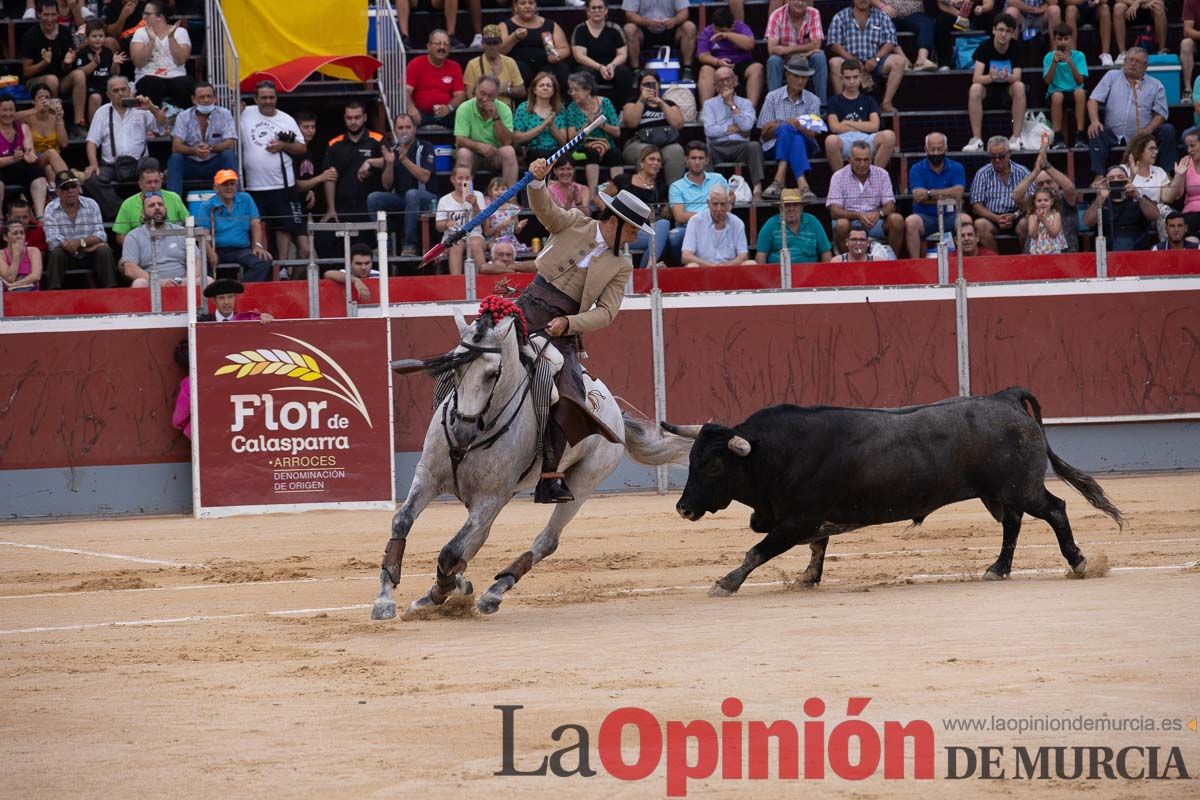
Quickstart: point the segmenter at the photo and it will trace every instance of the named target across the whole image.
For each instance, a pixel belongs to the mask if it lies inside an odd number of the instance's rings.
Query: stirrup
[[[563,473],[543,473],[535,488],[534,502],[541,504],[553,504],[571,502],[575,499],[569,488],[563,479]]]

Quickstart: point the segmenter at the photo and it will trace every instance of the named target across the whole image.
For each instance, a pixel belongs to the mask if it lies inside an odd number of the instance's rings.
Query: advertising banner
[[[199,460],[196,517],[268,511],[295,511],[324,507],[388,508],[395,500],[386,319],[285,320],[267,325],[247,322],[197,323],[195,382],[197,418],[193,420],[194,453]]]

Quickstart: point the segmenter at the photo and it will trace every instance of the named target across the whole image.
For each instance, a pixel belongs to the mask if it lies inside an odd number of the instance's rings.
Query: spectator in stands
[[[418,257],[418,226],[421,212],[432,210],[438,200],[434,149],[431,143],[417,138],[415,134],[415,121],[411,115],[403,113],[396,117],[394,125],[394,146],[383,149],[384,165],[381,177],[381,191],[373,192],[367,198],[368,213],[372,220],[380,210],[392,214],[392,222],[398,215],[402,224],[389,226],[403,231],[400,241],[402,257]]]
[[[562,159],[555,164],[552,171],[553,180],[547,182],[547,189],[558,205],[565,210],[578,209],[586,215],[591,215],[595,209],[593,202],[594,197],[588,186],[575,182],[575,166],[573,160],[568,157]]]
[[[839,95],[842,91],[840,67],[842,61],[851,58],[859,60],[871,82],[864,78],[863,91],[873,91],[873,79],[886,82],[881,110],[886,113],[896,112],[893,101],[904,74],[907,62],[897,43],[895,27],[890,17],[878,8],[872,8],[870,0],[852,0],[852,6],[839,11],[831,21],[828,40],[831,57],[829,61],[833,93]]]
[[[214,181],[216,193],[201,204],[196,215],[197,225],[213,231],[211,239],[207,242],[209,263],[213,265],[235,263],[241,266],[243,281],[254,282],[270,280],[272,268],[271,255],[266,246],[267,229],[259,215],[259,210],[250,192],[238,191],[238,175],[232,170],[223,170],[216,175]]]
[[[162,193],[158,191],[147,191],[133,197],[141,207],[136,211],[143,223],[132,229],[124,238],[120,267],[125,278],[131,281],[131,288],[146,288],[150,286],[150,271],[157,271],[159,282],[183,285],[186,280],[185,242],[183,236],[166,236],[152,243],[151,232],[171,229],[182,230],[182,226],[168,221],[168,210]]]
[[[371,298],[371,292],[365,281],[371,278],[379,278],[379,270],[374,267],[372,250],[367,244],[357,243],[351,246],[350,257],[350,276],[352,287],[359,303],[367,303]],[[344,286],[347,277],[345,269],[334,269],[325,272],[322,277]]]
[[[964,4],[963,0],[937,0],[938,13],[935,19],[934,41],[940,71],[947,71],[957,66],[955,62],[956,24]],[[988,31],[992,29],[994,20],[998,13],[996,7],[996,0],[982,0],[978,2],[973,2],[970,7],[970,17],[968,21],[970,29],[978,31]],[[1004,4],[1002,0],[999,4],[1002,9]]]
[[[1069,251],[1063,231],[1063,217],[1058,205],[1058,195],[1048,188],[1038,188],[1033,195],[1030,214],[1026,217],[1030,231],[1026,250],[1032,255],[1055,255]]]
[[[826,201],[833,224],[834,237],[840,251],[846,249],[847,236],[851,230],[865,230],[870,238],[881,240],[886,238],[894,253],[899,253],[904,240],[905,226],[903,217],[895,211],[895,199],[890,177],[887,171],[872,164],[870,147],[860,140],[851,146],[849,164],[832,175]]]
[[[8,202],[6,222],[20,222],[25,226],[26,234],[26,242],[28,246],[38,248],[44,255],[48,250],[44,227],[33,214],[29,202],[20,196]]]
[[[625,164],[633,166],[641,163],[641,154],[650,146],[657,148],[661,154],[665,179],[668,184],[680,179],[685,171],[683,146],[678,143],[680,132],[684,125],[684,116],[681,109],[673,102],[660,96],[660,81],[653,71],[645,71],[639,76],[638,95],[622,109],[623,126],[634,131],[627,141],[623,153]]]
[[[206,80],[195,83],[191,106],[176,116],[172,134],[172,154],[168,160],[167,187],[176,194],[183,195],[185,181],[199,179],[207,186],[219,170],[237,168],[237,134],[232,114],[228,109],[218,105],[213,85]]]
[[[305,154],[308,146],[298,125],[291,116],[277,109],[278,98],[275,84],[270,81],[260,81],[255,88],[255,105],[246,107],[241,114],[241,141],[244,170],[244,189],[251,197],[257,210],[275,231],[276,251],[284,258],[291,238],[307,235],[307,226],[296,186],[294,157]]]
[[[1127,46],[1126,29],[1128,23],[1138,30],[1153,28],[1153,45],[1159,52],[1166,52],[1167,42],[1167,27],[1166,5],[1164,0],[1114,0],[1112,16],[1116,49],[1121,52]],[[1143,41],[1143,36],[1137,35],[1132,45],[1137,46]],[[1119,55],[1116,63],[1122,63]]]
[[[625,13],[624,31],[630,50],[631,66],[638,68],[642,50],[668,46],[678,53],[681,66],[681,77],[685,82],[694,79],[692,66],[696,51],[697,29],[695,24],[688,19],[689,0],[623,0],[621,6]]]
[[[575,27],[571,35],[571,50],[573,58],[580,69],[591,73],[598,83],[606,85],[604,92],[611,100],[615,107],[622,107],[629,99],[633,77],[632,71],[628,65],[629,50],[622,27],[608,20],[608,3],[604,0],[587,0],[585,22]]]
[[[514,58],[527,84],[533,76],[542,71],[548,71],[555,75],[560,86],[566,86],[569,69],[567,63],[570,56],[570,50],[565,33],[556,21],[539,14],[536,0],[513,0],[513,16],[500,24],[503,41],[499,50]]]
[[[1188,88],[1192,85],[1195,59],[1196,44],[1200,41],[1200,0],[1184,0],[1182,14],[1183,26],[1180,50],[1181,72],[1181,103],[1189,104],[1192,99]],[[1200,89],[1200,82],[1196,85]]]
[[[1162,190],[1168,186],[1171,179],[1167,172],[1157,165],[1158,145],[1151,134],[1144,131],[1135,135],[1129,142],[1126,153],[1126,164],[1131,176],[1131,183],[1156,204],[1160,202]]]
[[[39,159],[35,150],[33,135],[28,125],[16,119],[16,103],[10,96],[2,96],[0,100],[0,198],[4,198],[6,186],[15,186],[32,195],[35,213],[41,214],[46,206],[47,192],[47,182],[38,166]]]
[[[819,119],[820,102],[816,95],[806,90],[807,81],[814,73],[807,56],[794,54],[787,60],[787,84],[768,93],[758,119],[761,142],[765,158],[778,160],[773,181],[763,192],[763,199],[772,200],[778,198],[786,182],[786,173],[790,166],[804,203],[815,202],[816,196],[809,187],[805,174],[810,168],[810,160],[818,151],[817,134],[806,121],[815,118]]]
[[[324,162],[324,148],[316,141],[317,125],[316,113],[304,108],[294,116],[306,145],[304,154],[291,155],[295,180],[292,202],[298,204],[303,217],[305,212],[319,218],[325,211],[323,184],[337,181],[337,171],[332,168],[318,171],[318,166]],[[303,229],[306,233],[296,234],[280,229],[276,230],[276,242],[280,257],[285,258],[290,246],[294,244],[296,259],[308,259],[313,255],[310,236],[307,232],[307,217],[305,217]]]
[[[935,52],[934,29],[934,19],[924,13],[924,0],[879,0],[875,7],[891,18],[897,31],[905,31],[913,33],[916,39],[917,57],[911,68],[920,71],[937,70],[937,63],[929,57]]]
[[[1187,223],[1184,216],[1181,212],[1173,211],[1166,217],[1166,237],[1151,249],[1155,251],[1184,250],[1200,249],[1200,243],[1193,239],[1186,238],[1188,233]]]
[[[117,246],[122,246],[128,233],[141,225],[144,220],[144,199],[146,195],[151,194],[159,196],[163,202],[168,222],[180,225],[184,224],[189,213],[187,207],[179,194],[169,190],[163,191],[163,176],[160,163],[154,157],[146,157],[138,164],[138,192],[128,198],[123,202],[112,226]]]
[[[749,100],[752,111],[758,108],[763,95],[764,77],[763,65],[754,60],[755,38],[753,32],[746,23],[735,20],[732,12],[728,6],[719,6],[712,12],[712,23],[700,33],[697,46],[697,53],[701,66],[698,83],[699,98],[702,106],[720,90],[714,87],[715,72],[723,67],[733,70],[740,84],[745,85],[745,96]]]
[[[452,167],[451,176],[452,191],[438,200],[435,227],[438,233],[444,233],[452,227],[461,227],[484,207],[483,194],[473,189],[472,170],[468,165],[460,163]],[[476,265],[484,264],[483,251],[483,234],[481,228],[475,227],[464,240],[459,242],[447,251],[449,273],[453,275],[462,274],[468,244]]]
[[[490,248],[491,258],[479,271],[486,274],[510,274],[516,272],[536,272],[536,263],[533,259],[520,262],[516,260],[516,253],[513,243],[509,241],[501,240],[493,243]]]
[[[419,126],[431,126],[452,127],[455,110],[466,100],[462,68],[458,63],[448,58],[450,50],[450,39],[445,30],[435,29],[429,35],[427,43],[427,55],[415,58],[407,64],[405,73],[407,109],[415,109],[420,113]]]
[[[1067,175],[1050,164],[1047,155],[1046,148],[1042,148],[1032,171],[1013,189],[1012,198],[1022,216],[1018,220],[1015,227],[1022,252],[1028,252],[1027,245],[1029,234],[1029,216],[1033,209],[1033,196],[1036,191],[1045,189],[1053,194],[1058,211],[1062,213],[1062,229],[1069,251],[1079,251],[1077,193],[1072,181]]]
[[[541,158],[547,158],[559,148],[567,139],[565,131],[558,127],[557,120],[562,108],[557,81],[553,74],[541,71],[531,80],[531,97],[518,105],[513,117],[513,143],[524,148],[525,159],[529,162]]]
[[[120,73],[123,65],[129,60],[124,52],[114,51],[108,47],[103,23],[99,18],[87,21],[85,45],[77,51],[75,56],[70,87],[75,130],[72,135],[81,136],[85,135],[82,129],[94,116],[96,111],[104,101],[109,78]]]
[[[1085,118],[1087,95],[1084,85],[1089,74],[1084,53],[1072,48],[1074,33],[1069,25],[1059,24],[1053,30],[1054,48],[1045,54],[1043,61],[1043,80],[1046,85],[1047,102],[1051,110],[1051,125],[1055,133],[1051,150],[1066,150],[1064,110],[1073,107],[1075,120],[1073,143],[1077,149],[1087,148],[1087,138]]]
[[[682,247],[682,261],[686,267],[733,265],[752,265],[758,262],[748,259],[748,247],[744,223],[730,212],[734,198],[732,193],[727,187],[715,186],[709,192],[706,209],[692,216],[688,221]]]
[[[595,80],[589,72],[571,74],[568,84],[568,91],[572,100],[560,113],[556,125],[564,131],[568,140],[573,137],[597,116],[603,116],[604,122],[585,137],[582,148],[576,150],[573,156],[585,164],[585,176],[592,197],[596,198],[600,167],[605,166],[610,169],[610,177],[620,174],[623,169],[623,163],[616,147],[616,138],[620,136],[619,117],[611,101],[606,97],[600,97],[595,94]],[[581,152],[584,158],[577,158]]]
[[[1084,224],[1094,229],[1102,221],[1103,233],[1107,238],[1109,250],[1115,252],[1148,249],[1159,214],[1158,207],[1129,183],[1129,175],[1125,165],[1116,165],[1107,169],[1094,202],[1088,208],[1084,216]]]
[[[24,291],[38,291],[42,273],[42,253],[35,247],[29,246],[26,240],[26,228],[20,221],[10,220],[4,224],[5,246],[0,252],[0,282],[3,292]]]
[[[352,100],[345,105],[343,115],[344,131],[329,141],[321,170],[335,169],[337,181],[323,183],[326,210],[320,221],[353,223],[368,221],[368,196],[382,189],[380,174],[384,167],[384,159],[381,134],[368,128],[365,107],[360,100]],[[367,232],[360,232],[352,238],[356,241],[368,240]],[[330,246],[319,249],[332,251],[336,245],[335,237],[331,236]]]
[[[1020,149],[1020,138],[1027,104],[1026,87],[1022,80],[1021,49],[1015,38],[1018,32],[1017,25],[1009,15],[1001,14],[994,19],[992,39],[980,43],[974,54],[974,72],[968,98],[968,108],[972,138],[963,150],[971,152],[983,149],[982,130],[985,103],[989,108],[1011,107],[1013,134],[1008,142],[1011,149]]]
[[[456,114],[454,131],[457,150],[457,163],[467,164],[474,173],[483,167],[500,170],[510,185],[517,180],[517,162],[513,142],[513,112],[505,105],[496,101],[499,85],[495,78],[483,75],[477,84],[474,98],[462,104]]]
[[[518,249],[526,247],[516,238],[527,225],[528,219],[520,219],[521,207],[519,203],[511,199],[498,207],[493,214],[482,222],[481,226],[485,239],[485,246],[500,241],[509,241]],[[498,200],[511,187],[501,178],[495,177],[488,184],[485,200],[488,205]],[[478,265],[481,269],[486,263],[481,260]]]
[[[1139,47],[1126,52],[1121,70],[1108,70],[1092,91],[1087,104],[1090,123],[1088,128],[1091,168],[1098,181],[1104,173],[1112,147],[1130,141],[1138,132],[1151,132],[1159,147],[1159,165],[1169,170],[1175,162],[1177,151],[1174,126],[1167,122],[1168,110],[1165,90],[1161,82],[1147,74],[1147,53]],[[1105,104],[1103,123],[1100,118],[1099,103]]]
[[[758,264],[780,263],[785,234],[791,263],[802,263],[828,262],[832,260],[831,244],[820,222],[812,215],[804,213],[804,204],[799,189],[786,189],[781,193],[780,202],[781,209],[780,213],[767,219],[760,230],[756,239],[756,260]]]
[[[855,229],[848,233],[845,246],[845,251],[832,259],[833,262],[846,263],[870,262],[876,260],[874,255],[871,251],[870,239],[865,230]]]
[[[830,135],[825,138],[824,147],[831,171],[835,172],[844,166],[844,158],[848,157],[851,144],[857,141],[866,142],[870,148],[876,165],[886,168],[895,147],[896,137],[893,130],[880,130],[880,107],[874,96],[861,92],[862,67],[856,59],[846,59],[840,65],[842,92],[829,99],[826,121]]]
[[[1187,155],[1174,166],[1174,175],[1170,185],[1163,190],[1161,197],[1164,203],[1175,203],[1182,200],[1184,204],[1182,209],[1188,228],[1189,236],[1200,236],[1200,130],[1191,130],[1185,137]]]
[[[117,184],[136,179],[136,164],[148,154],[148,139],[159,134],[165,128],[166,114],[143,95],[132,99],[129,80],[121,75],[109,79],[107,90],[109,102],[99,109],[93,119],[87,136],[86,147],[88,166],[85,171],[84,181],[89,195],[97,201],[106,220],[115,217],[121,202],[113,187]]]
[[[448,47],[456,50],[466,49],[466,45],[455,36],[459,4],[459,0],[429,0],[429,5],[435,10],[443,10]],[[409,47],[407,39],[409,31],[409,20],[411,9],[420,5],[422,0],[396,0],[395,9],[397,24],[402,36],[406,49]],[[480,24],[482,17],[480,0],[466,0],[475,28],[477,40],[479,38]],[[480,47],[479,41],[472,41],[471,47]]]
[[[671,226],[667,204],[666,182],[663,178],[663,158],[659,149],[653,145],[645,145],[640,151],[636,172],[619,174],[610,185],[616,188],[608,193],[615,195],[620,190],[628,191],[641,200],[652,210],[654,218],[651,224],[655,231],[654,249],[650,247],[650,236],[645,230],[639,231],[637,239],[631,244],[631,250],[638,250],[645,253],[640,266],[648,267],[653,263],[661,261],[667,245]]]
[[[1112,15],[1107,0],[1063,0],[1063,21],[1071,30],[1071,49],[1077,49],[1077,33],[1080,26],[1089,25],[1099,30],[1099,64],[1107,66],[1113,64],[1113,58],[1110,53],[1112,38]]]
[[[37,156],[37,164],[48,182],[59,172],[68,168],[61,154],[69,144],[69,137],[64,120],[62,100],[54,99],[48,87],[43,84],[38,83],[30,86],[34,104],[30,110],[17,114],[18,119],[23,119],[28,124],[31,134],[32,148]]]
[[[116,288],[117,282],[114,254],[108,245],[99,205],[94,200],[81,196],[80,182],[71,172],[62,172],[56,179],[58,197],[47,205],[44,220],[48,250],[46,288],[52,290],[61,288],[68,269],[91,269],[102,288]]]
[[[668,263],[678,263],[688,221],[696,214],[706,209],[710,191],[716,186],[729,187],[726,179],[718,173],[705,171],[709,161],[707,148],[704,142],[693,140],[686,145],[686,172],[680,179],[670,184],[668,191],[668,199],[672,219],[676,227],[671,230],[668,237]]]
[[[755,109],[749,100],[736,94],[737,76],[731,67],[723,66],[716,70],[715,84],[718,94],[703,104],[702,115],[710,161],[724,160],[747,165],[754,199],[756,203],[761,197],[764,174],[762,145],[758,142],[749,140],[748,135],[755,126]]]
[[[526,97],[525,83],[517,64],[512,58],[499,52],[502,40],[499,25],[489,25],[484,28],[481,38],[483,53],[469,61],[463,74],[463,78],[466,94],[474,97],[476,84],[481,76],[490,75],[496,79],[499,85],[498,100],[512,109]]]
[[[946,136],[939,132],[931,132],[925,137],[924,148],[927,157],[912,165],[909,172],[909,186],[913,202],[913,212],[905,220],[905,226],[908,254],[910,258],[923,258],[926,252],[921,242],[925,237],[938,231],[938,215],[942,215],[942,230],[952,236],[956,228],[955,218],[970,223],[970,216],[964,213],[957,215],[954,210],[940,211],[942,201],[962,202],[966,184],[965,171],[962,164],[946,157],[948,144]]]
[[[73,68],[75,55],[71,31],[65,26],[59,24],[57,0],[40,0],[37,7],[39,24],[26,30],[22,37],[19,48],[22,61],[22,75],[27,82],[36,80],[47,85],[55,95],[66,95],[78,77],[69,78]]]
[[[165,3],[153,0],[145,5],[143,13],[145,25],[134,33],[130,41],[130,58],[135,68],[135,82],[139,93],[148,97],[159,106],[168,98],[177,109],[187,108],[191,100],[193,81],[187,74],[186,65],[191,53],[191,42],[184,20],[167,23]]]
[[[785,65],[794,55],[804,55],[812,72],[811,90],[819,99],[822,108],[826,105],[828,93],[828,63],[823,49],[824,37],[820,14],[809,0],[788,0],[785,4],[771,12],[766,29],[766,34],[769,56],[767,63],[767,92],[773,92],[785,85]]]
[[[147,0],[109,0],[104,7],[103,17],[106,25],[106,33],[115,41],[123,41],[125,46],[135,30],[142,24],[144,8]]]
[[[979,246],[976,229],[973,223],[965,221],[960,223],[957,246],[964,258],[976,256],[993,256],[997,254],[993,251]]]
[[[988,141],[987,148],[990,162],[975,173],[970,190],[974,222],[980,243],[991,250],[998,250],[995,238],[998,232],[1014,233],[1019,217],[1017,205],[1013,199],[1014,188],[1030,174],[1024,166],[1012,162],[1007,138],[993,135]]]

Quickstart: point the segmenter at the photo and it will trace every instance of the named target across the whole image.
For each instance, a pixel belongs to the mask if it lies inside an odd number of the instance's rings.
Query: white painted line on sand
[[[90,551],[72,548],[57,547],[45,545],[31,544],[8,541],[0,541],[0,545],[22,548],[58,552],[95,557],[108,558],[133,562],[174,567],[188,567],[207,568],[205,564],[199,563],[189,563],[145,558],[111,553]]]
[[[377,581],[381,578],[377,575],[369,576],[319,577],[308,578],[233,582],[220,582],[174,586],[74,591],[49,592],[20,595],[0,596],[0,601],[63,597],[76,597],[97,594],[180,591],[259,586],[362,580]],[[411,573],[402,575],[402,579],[421,577],[426,578],[434,577],[436,573]]]
[[[997,551],[998,545],[986,546],[970,546],[881,551],[840,552],[827,550],[826,560],[832,562],[844,558],[859,558],[873,556],[940,554],[968,551],[988,552]],[[1077,545],[1082,548],[1094,546],[1131,546],[1136,545],[1186,543],[1200,546],[1200,538],[1172,538],[1170,539],[1140,540],[1123,540],[1088,542],[1076,540]],[[1017,545],[1020,550],[1039,548],[1059,548],[1058,543],[1046,544],[1022,544]],[[782,559],[800,559],[809,558],[811,554],[783,555],[775,557]]]

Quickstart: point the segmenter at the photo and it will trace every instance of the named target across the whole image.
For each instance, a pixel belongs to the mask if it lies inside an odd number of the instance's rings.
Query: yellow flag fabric
[[[304,56],[352,55],[366,53],[368,29],[368,4],[362,0],[223,0],[223,8],[239,58],[239,81],[252,74]],[[336,78],[358,80],[353,72],[343,67],[328,65],[320,68],[321,72]]]

